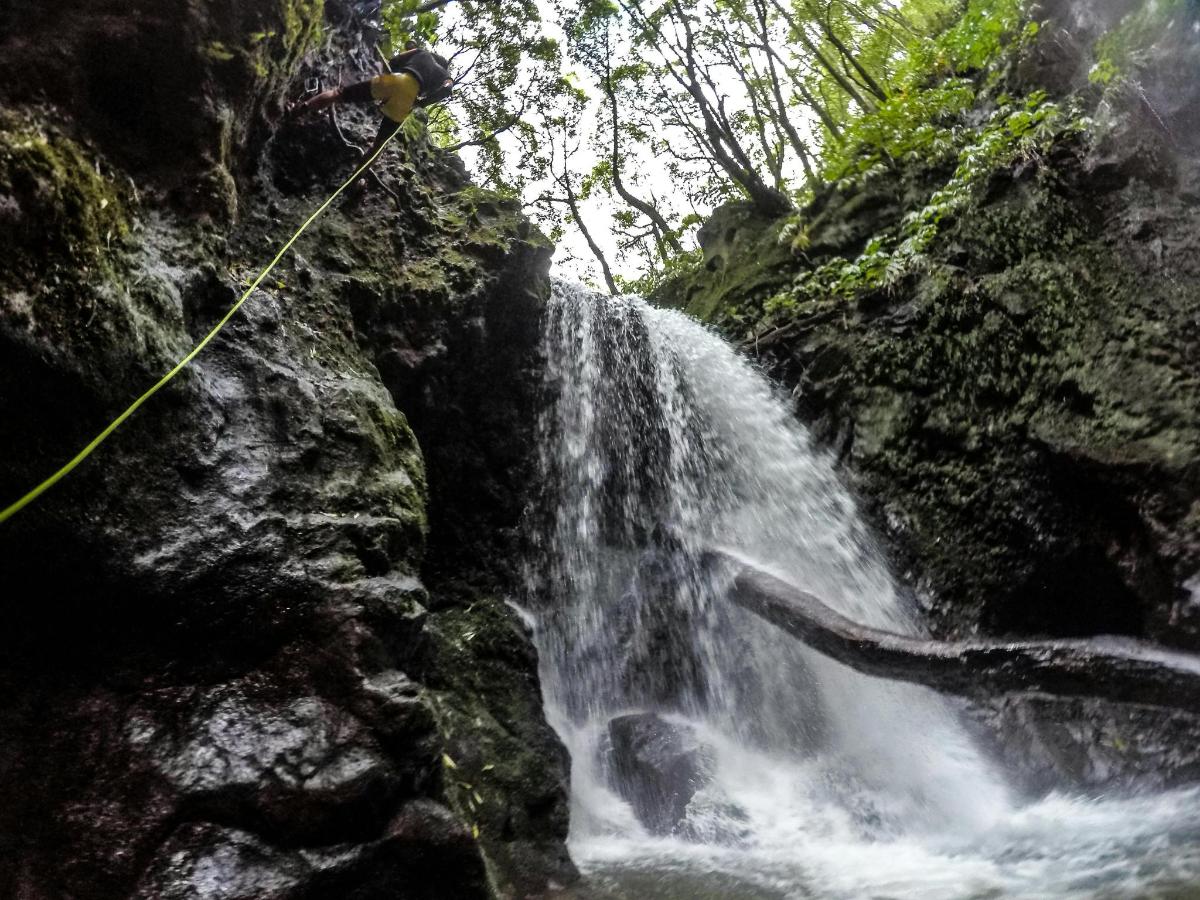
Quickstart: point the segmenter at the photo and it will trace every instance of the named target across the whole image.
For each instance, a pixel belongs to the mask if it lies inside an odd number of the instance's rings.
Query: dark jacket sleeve
[[[420,107],[427,107],[442,102],[449,98],[452,94],[452,85],[447,84],[443,84],[421,95],[417,102]]]

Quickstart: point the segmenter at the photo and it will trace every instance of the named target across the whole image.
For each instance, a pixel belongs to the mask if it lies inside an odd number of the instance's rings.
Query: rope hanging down
[[[369,158],[313,213],[303,223],[229,310],[192,350],[155,384],[133,402],[73,458],[52,475],[12,504],[0,511],[0,523],[4,522],[32,503],[72,471],[89,456],[141,406],[192,362],[232,318],[279,262],[300,236],[337,198],[346,188],[374,162],[399,131],[387,138]]]

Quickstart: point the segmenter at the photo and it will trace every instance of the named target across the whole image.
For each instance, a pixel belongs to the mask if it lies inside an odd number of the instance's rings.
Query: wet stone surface
[[[694,794],[705,782],[706,751],[691,727],[670,722],[653,713],[639,713],[615,718],[609,722],[609,737],[611,744],[611,775],[616,791],[630,803],[640,822],[653,834],[670,834],[678,829]]]

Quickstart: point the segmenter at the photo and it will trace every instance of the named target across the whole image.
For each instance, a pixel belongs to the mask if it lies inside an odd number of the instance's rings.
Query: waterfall
[[[527,581],[548,715],[572,754],[572,850],[584,868],[624,883],[626,897],[972,896],[1002,888],[1020,896],[1030,878],[1065,879],[1055,896],[1068,895],[1080,873],[1062,866],[1064,855],[1083,867],[1112,837],[1103,828],[1048,857],[1036,838],[1071,810],[1117,822],[1131,811],[1059,798],[1035,812],[1016,806],[999,771],[973,744],[949,702],[925,689],[869,678],[822,657],[728,601],[728,575],[706,562],[705,549],[716,546],[737,551],[862,623],[914,634],[920,630],[830,461],[812,442],[764,377],[716,335],[680,313],[657,309],[636,298],[609,298],[557,283],[548,311],[544,340],[548,400],[539,425],[540,501],[531,516],[533,543]],[[663,766],[643,771],[637,753],[663,756]]]

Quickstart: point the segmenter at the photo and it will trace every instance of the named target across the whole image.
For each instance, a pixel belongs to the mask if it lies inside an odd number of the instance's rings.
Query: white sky
[[[623,180],[637,194],[653,202],[671,219],[670,211],[677,215],[695,212],[705,218],[711,211],[711,207],[693,206],[690,198],[676,189],[663,161],[656,158],[647,148],[623,141]],[[599,191],[581,204],[590,234],[603,251],[610,267],[615,274],[629,278],[644,274],[646,259],[636,250],[624,254],[618,249],[613,212],[628,209],[618,197],[615,205],[603,191]],[[598,160],[593,141],[600,138],[600,154],[608,154],[611,125],[606,114],[604,122],[599,121],[601,89],[585,70],[574,68],[565,60],[564,76],[568,76],[592,98],[581,119],[578,149],[571,162],[571,169],[581,176],[590,172]],[[600,268],[585,239],[573,223],[567,221],[554,258],[554,274],[567,279],[578,280],[604,290]],[[565,36],[557,24],[557,15],[550,0],[536,0],[543,23],[543,34],[554,39],[566,50]],[[816,123],[798,109],[793,122],[800,131],[812,133]],[[739,94],[725,98],[730,115],[748,107],[748,100]],[[791,183],[800,182],[799,161],[790,160],[784,172]],[[526,198],[527,202],[551,185],[546,182],[528,186]],[[468,168],[478,170],[477,155],[468,147],[464,152]],[[694,246],[694,232],[682,236],[685,249]],[[696,179],[711,179],[711,173],[697,166]],[[458,14],[453,5],[444,15],[451,16]]]
[[[618,249],[612,218],[614,207],[603,191],[581,203],[590,234],[605,254],[610,267],[615,274],[631,278],[643,273],[645,260],[635,252],[624,256]],[[553,274],[564,279],[582,281],[603,290],[604,284],[600,268],[585,239],[572,223],[567,223],[565,233],[557,243]],[[607,136],[607,124],[598,121],[600,89],[586,72],[567,66],[562,74],[573,74],[575,83],[586,91],[592,99],[581,120],[581,128],[588,129],[579,135],[580,147],[572,161],[572,168],[582,175],[590,171],[598,160],[592,145],[595,135]],[[658,200],[669,199],[674,193],[673,185],[664,168],[653,161],[638,156],[625,174],[626,182],[640,176],[637,191],[645,196],[653,195]],[[537,0],[544,25],[544,32],[565,47],[565,36],[557,24],[557,15],[549,0]],[[467,147],[463,152],[469,170],[476,169],[476,151]],[[536,196],[547,184],[530,185],[527,199]],[[691,246],[685,235],[684,246]]]

